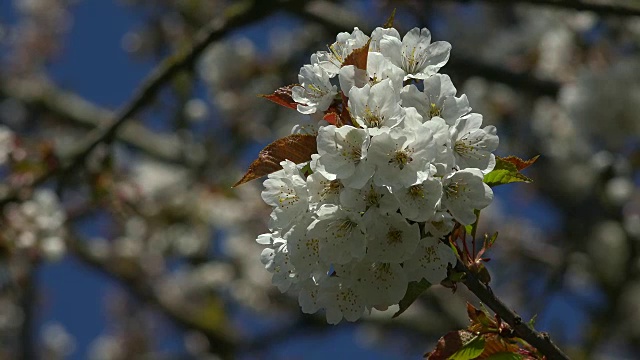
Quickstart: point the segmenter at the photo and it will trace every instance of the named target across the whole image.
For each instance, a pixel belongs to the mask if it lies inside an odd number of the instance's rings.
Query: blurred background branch
[[[627,1],[625,5],[622,1],[593,1],[571,0],[444,0],[447,1],[454,1],[462,3],[484,2],[505,5],[511,5],[515,3],[524,3],[536,6],[546,6],[583,11],[591,11],[603,16],[640,16],[640,6],[636,3],[634,7],[634,1]]]

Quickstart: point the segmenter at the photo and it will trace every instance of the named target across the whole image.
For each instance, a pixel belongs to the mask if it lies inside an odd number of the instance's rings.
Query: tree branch
[[[108,124],[115,117],[114,112],[96,105],[73,93],[61,89],[45,81],[32,82],[34,81],[13,79],[5,82],[0,82],[0,96],[15,99],[29,107],[41,109],[77,126],[90,129],[100,128]],[[117,138],[123,142],[157,159],[171,163],[184,164],[190,167],[196,167],[204,160],[187,155],[183,146],[178,138],[172,134],[162,134],[151,131],[133,119],[122,125],[122,129],[117,134]]]
[[[160,63],[143,81],[129,102],[118,111],[113,121],[110,125],[91,134],[86,139],[71,156],[71,163],[67,166],[72,168],[86,157],[99,143],[110,140],[124,123],[151,101],[162,87],[179,72],[192,66],[201,53],[211,44],[225,36],[234,29],[259,20],[271,14],[276,7],[256,0],[257,1],[244,1],[232,6],[225,17],[214,19],[195,35],[193,43],[185,49],[180,50]]]
[[[152,100],[163,86],[179,72],[192,66],[201,53],[212,43],[222,38],[234,30],[249,23],[257,21],[266,17],[278,9],[279,4],[255,0],[239,1],[230,6],[223,17],[212,20],[201,30],[196,35],[192,45],[180,50],[160,63],[143,81],[129,102],[117,111],[112,121],[103,128],[97,129],[88,135],[63,161],[63,165],[59,167],[43,173],[35,178],[30,186],[36,186],[55,176],[67,174],[73,172],[100,143],[111,140],[117,133],[121,126]],[[20,198],[21,188],[0,198],[0,207],[9,202],[15,201]]]
[[[36,300],[37,293],[35,279],[35,263],[30,263],[25,265],[26,267],[24,277],[21,282],[20,303],[23,313],[23,318],[20,330],[20,358],[24,360],[36,358],[35,357],[37,353],[34,344],[33,324],[34,320],[34,304]]]
[[[70,234],[66,239],[69,251],[88,266],[116,280],[120,283],[136,297],[157,309],[176,324],[185,329],[197,331],[205,335],[209,342],[210,350],[224,358],[232,358],[237,348],[237,343],[231,332],[222,329],[214,324],[207,325],[192,313],[188,311],[188,307],[177,307],[167,303],[156,292],[144,276],[139,276],[136,271],[132,271],[131,267],[119,266],[119,262],[104,261],[90,252],[81,240]]]
[[[640,8],[636,7],[629,7],[613,3],[615,2],[606,3],[596,3],[577,0],[444,0],[463,3],[482,2],[488,3],[505,4],[524,3],[539,6],[549,6],[567,9],[571,9],[581,11],[592,11],[600,15],[625,16],[640,16]]]
[[[538,332],[522,321],[521,317],[508,308],[492,291],[489,287],[480,282],[474,273],[459,260],[455,267],[456,271],[463,272],[465,275],[463,282],[468,289],[481,300],[484,304],[490,308],[504,321],[509,324],[518,336],[526,341],[533,346],[550,360],[560,359],[567,360],[570,358],[560,350],[551,340],[548,334]]]

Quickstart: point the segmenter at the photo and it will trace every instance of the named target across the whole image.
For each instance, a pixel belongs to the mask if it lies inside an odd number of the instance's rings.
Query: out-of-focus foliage
[[[122,39],[122,49],[133,58],[154,62],[185,50],[201,28],[244,13],[260,13],[264,6],[280,8],[267,18],[248,16],[162,85],[159,94],[128,118],[113,140],[99,143],[75,166],[68,166],[76,146],[112,119],[115,113],[52,81],[49,65],[55,64],[74,30],[74,0],[13,0],[13,19],[0,16],[0,344],[0,358],[64,358],[77,353],[75,337],[58,322],[34,329],[34,309],[46,299],[33,276],[40,264],[70,257],[88,265],[87,270],[109,275],[123,287],[105,301],[109,322],[83,359],[161,358],[161,344],[154,342],[158,322],[167,319],[176,325],[187,353],[201,359],[276,353],[280,343],[298,335],[336,329],[325,325],[322,317],[302,316],[295,301],[279,294],[257,257],[256,235],[266,232],[269,209],[261,200],[259,181],[231,189],[259,148],[287,134],[300,120],[297,113],[257,97],[296,81],[295,74],[311,53],[334,41],[336,31],[371,30],[396,8],[395,25],[403,33],[414,26],[431,28],[435,38],[453,43],[455,51],[445,69],[486,122],[500,129],[500,153],[542,157],[525,172],[534,182],[526,186],[508,185],[497,188],[494,204],[483,211],[478,234],[500,232],[500,239],[488,254],[493,291],[524,317],[538,315],[537,329],[547,331],[572,358],[633,357],[640,342],[640,95],[640,9],[633,2],[607,1],[629,9],[626,14],[608,14],[608,6],[596,11],[579,11],[563,3],[543,6],[532,1],[396,1],[178,1],[130,0],[117,2],[139,21]],[[398,318],[390,319],[397,308],[371,314],[351,329],[375,352],[384,349],[400,357],[433,349],[441,335],[467,326],[465,302],[469,294],[435,285]],[[260,35],[242,30],[260,25]]]

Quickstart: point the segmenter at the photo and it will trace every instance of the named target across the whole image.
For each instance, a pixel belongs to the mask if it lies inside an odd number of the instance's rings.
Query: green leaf
[[[424,279],[417,281],[413,281],[408,284],[407,292],[403,298],[399,303],[399,309],[393,316],[393,318],[397,317],[405,311],[421,294],[431,286],[431,283]]]
[[[300,170],[300,172],[306,176],[304,177],[307,177],[314,173],[313,172],[310,166],[310,163],[306,163]]]
[[[480,336],[476,336],[453,354],[448,358],[451,360],[469,360],[474,359],[482,354],[484,350],[485,344],[485,339]]]
[[[485,358],[485,360],[522,360],[523,356],[522,355],[510,352],[499,352],[501,353],[496,353],[489,356],[489,357]]]
[[[485,247],[488,249],[492,247],[497,239],[498,235],[498,232],[495,232],[486,242],[486,243]]]
[[[496,322],[492,319],[490,315],[486,309],[478,309],[468,302],[467,303],[467,314],[471,322],[471,325],[480,325],[482,330],[496,329],[497,325]],[[480,330],[480,329],[473,329],[476,330]]]
[[[456,257],[456,258],[460,258],[460,254],[459,254],[458,250],[454,244],[450,243],[449,244],[449,245],[453,252]]]
[[[473,230],[474,226],[474,224],[477,222],[473,222],[475,223],[467,225],[464,226],[465,230],[465,231],[467,234],[471,234]]]
[[[394,21],[395,17],[396,9],[394,8],[391,14],[385,23],[384,22],[383,28],[392,28],[394,25]]]
[[[451,359],[451,356],[475,339],[477,336],[466,330],[450,331],[439,339],[434,350],[424,355],[427,360],[446,360]]]
[[[533,181],[529,178],[521,173],[519,171],[516,165],[499,157],[496,157],[496,165],[494,169],[490,172],[484,176],[484,182],[491,187],[516,182],[524,182],[529,183]]]

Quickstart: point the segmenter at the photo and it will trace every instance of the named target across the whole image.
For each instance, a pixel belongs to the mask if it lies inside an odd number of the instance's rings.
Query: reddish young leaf
[[[471,304],[467,302],[467,313],[471,323],[468,330],[476,332],[484,332],[490,329],[497,329],[497,325],[495,321],[484,311],[475,307]]]
[[[370,39],[365,45],[357,49],[354,49],[345,59],[342,64],[342,66],[354,65],[358,69],[366,70],[368,54],[369,52]]]
[[[447,360],[452,355],[462,348],[466,344],[476,337],[470,332],[465,330],[460,330],[458,331],[453,331],[448,333],[439,339],[435,349],[431,352],[424,355],[427,360]]]
[[[311,155],[317,153],[316,136],[303,134],[293,134],[279,139],[265,147],[259,154],[257,159],[253,161],[246,173],[238,182],[232,186],[235,187],[250,181],[272,173],[281,169],[280,162],[287,159],[297,164],[311,160]]]
[[[395,8],[394,8],[391,14],[384,24],[383,27],[384,28],[392,28],[394,25],[394,21],[396,10]]]
[[[342,91],[340,92],[341,98],[339,99],[335,99],[329,107],[324,113],[323,119],[329,123],[338,127],[352,124],[351,120],[351,116],[348,107],[348,97],[346,97]]]
[[[279,105],[292,109],[297,109],[297,104],[292,98],[291,92],[293,87],[299,84],[292,84],[287,86],[279,88],[271,94],[264,94],[258,95]]]
[[[520,347],[514,343],[510,343],[506,341],[497,334],[484,334],[485,343],[485,347],[483,353],[476,359],[487,359],[493,357],[495,357],[499,354],[506,359],[514,359],[521,358],[518,354]],[[507,354],[512,354],[509,356],[505,355]]]
[[[520,171],[528,167],[534,163],[536,162],[540,155],[537,155],[532,158],[528,160],[523,160],[519,158],[514,156],[511,156],[500,158],[504,161],[511,163],[516,166],[517,170]]]
[[[341,116],[336,112],[332,111],[325,114],[323,118],[326,121],[330,124],[335,126]]]

